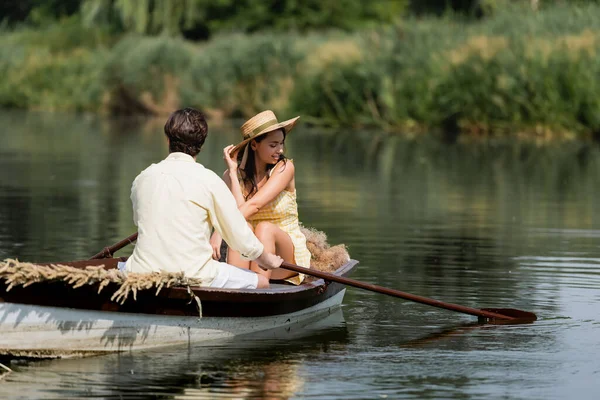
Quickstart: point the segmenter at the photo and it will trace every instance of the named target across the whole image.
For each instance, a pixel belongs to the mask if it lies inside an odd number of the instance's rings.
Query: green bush
[[[179,98],[178,94],[181,78],[189,68],[195,48],[184,40],[161,36],[156,38],[131,35],[123,38],[112,48],[101,74],[101,80],[106,93],[105,104],[112,113],[167,112],[164,108],[173,109],[179,105]]]
[[[537,13],[527,12],[519,8],[501,12],[484,23],[466,24],[449,19],[426,21],[406,21],[392,29],[365,33],[353,41],[359,45],[362,56],[357,60],[335,62],[306,74],[306,79],[301,79],[293,98],[293,107],[326,123],[336,125],[377,125],[403,127],[415,125],[438,128],[481,131],[520,129],[582,133],[599,132],[600,106],[597,94],[599,87],[596,78],[600,73],[600,30],[595,30],[595,22],[600,16],[600,8],[591,5],[583,8],[561,6]]]
[[[281,111],[287,109],[288,100],[300,75],[297,66],[304,56],[297,37],[290,35],[281,35],[262,34],[250,36],[235,35],[217,39],[195,52],[188,68],[181,94],[184,103],[195,105],[203,109],[221,110],[227,116],[250,116],[267,108]]]
[[[0,83],[0,106],[8,107],[53,110],[85,110],[96,111],[100,108],[102,89],[99,75],[104,52],[79,49],[67,53],[55,54],[43,48],[27,48],[20,46],[0,46],[0,72],[4,78]]]

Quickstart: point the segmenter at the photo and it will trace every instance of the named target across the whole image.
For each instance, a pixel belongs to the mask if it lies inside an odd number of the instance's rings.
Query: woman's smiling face
[[[255,152],[255,155],[257,159],[267,164],[275,164],[279,161],[284,149],[285,135],[281,129],[269,133],[265,135],[264,139],[259,142],[253,140],[252,148]]]

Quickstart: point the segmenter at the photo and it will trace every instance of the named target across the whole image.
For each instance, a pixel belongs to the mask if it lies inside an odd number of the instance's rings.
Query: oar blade
[[[521,310],[510,308],[483,308],[482,310],[495,313],[504,315],[513,318],[512,320],[508,320],[505,322],[514,323],[526,323],[533,322],[537,320],[537,315],[533,313]]]

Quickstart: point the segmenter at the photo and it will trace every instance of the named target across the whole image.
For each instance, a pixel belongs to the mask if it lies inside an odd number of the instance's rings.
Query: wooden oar
[[[531,322],[536,320],[537,316],[533,313],[515,309],[499,308],[494,308],[478,309],[440,301],[417,295],[411,294],[388,288],[371,284],[348,278],[316,270],[304,268],[284,261],[281,268],[300,273],[317,277],[326,280],[371,291],[420,303],[436,307],[458,312],[477,316],[484,319],[493,320],[509,320],[517,322]]]
[[[129,244],[134,242],[138,236],[137,232],[109,247],[105,247],[103,250],[91,257],[90,260],[105,258],[110,257],[117,251],[121,249]]]
[[[348,278],[312,269],[304,268],[284,261],[280,268],[324,279],[328,281],[335,282],[354,287],[411,301],[466,314],[474,315],[486,320],[499,320],[519,322],[531,322],[536,320],[537,316],[533,313],[515,309],[507,308],[490,308],[478,309],[445,302],[384,287],[371,284]],[[137,239],[138,233],[136,232],[128,237],[103,250],[92,257],[91,259],[97,259],[110,257],[116,252]]]

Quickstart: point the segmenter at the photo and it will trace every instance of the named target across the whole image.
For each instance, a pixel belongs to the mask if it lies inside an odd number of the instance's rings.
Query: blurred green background
[[[203,109],[213,120],[251,116],[267,107],[285,115],[302,115],[307,122],[334,127],[374,127],[391,131],[466,133],[483,136],[492,133],[543,138],[600,138],[600,58],[599,1],[519,0],[379,0],[375,1],[329,0],[11,0],[0,3],[0,74],[0,107],[40,110],[67,110],[114,114],[165,114],[182,105]]]

